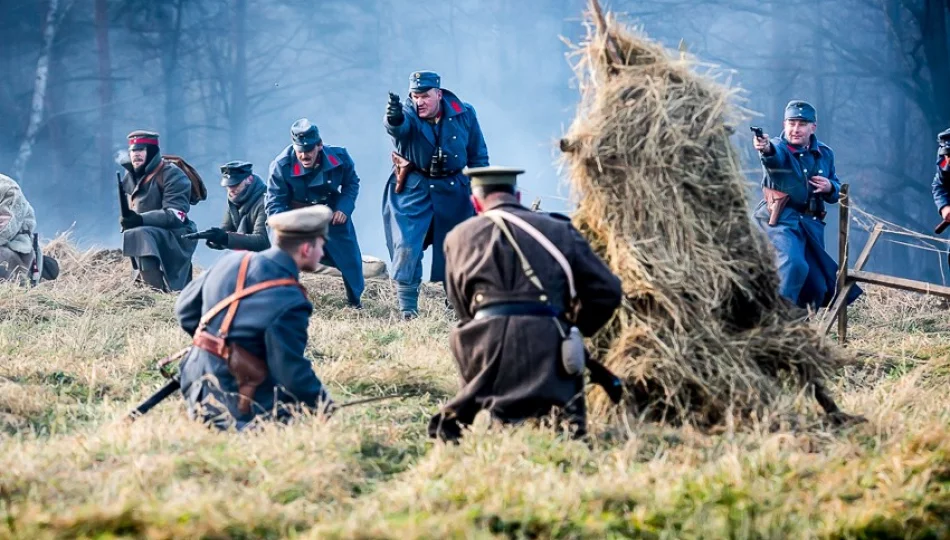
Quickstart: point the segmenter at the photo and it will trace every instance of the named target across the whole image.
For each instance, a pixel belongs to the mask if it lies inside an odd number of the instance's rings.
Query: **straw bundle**
[[[729,414],[743,416],[770,404],[784,391],[780,373],[787,372],[799,383],[816,382],[840,365],[841,359],[805,321],[795,319],[789,305],[778,295],[778,279],[768,241],[752,226],[738,157],[729,137],[741,111],[732,103],[735,92],[694,71],[696,64],[684,54],[675,56],[601,13],[596,0],[591,1],[594,26],[586,41],[576,49],[577,71],[583,94],[577,116],[561,145],[577,207],[574,222],[599,254],[622,279],[626,300],[610,324],[594,337],[592,345],[606,365],[626,381],[634,410],[650,417],[708,425],[723,422]],[[591,395],[591,412],[604,413],[608,403],[601,392]]]

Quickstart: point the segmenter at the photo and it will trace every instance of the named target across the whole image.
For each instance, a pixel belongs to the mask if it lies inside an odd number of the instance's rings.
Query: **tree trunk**
[[[233,21],[231,27],[232,52],[230,126],[230,147],[231,157],[235,159],[246,159],[247,145],[248,100],[247,91],[246,29],[247,7],[247,0],[233,0]]]
[[[30,116],[26,133],[19,150],[12,172],[13,176],[18,182],[22,182],[26,165],[32,153],[37,134],[41,126],[43,117],[49,71],[50,55],[57,28],[60,4],[60,0],[50,0],[43,35],[43,46],[37,64]]]
[[[948,57],[948,39],[946,19],[948,8],[944,0],[925,0],[923,23],[921,30],[923,49],[930,76],[932,108],[927,115],[931,129],[931,136],[943,129],[950,121],[950,57]]]
[[[185,104],[178,53],[181,39],[184,0],[174,0],[172,7],[172,20],[162,58],[162,64],[164,79],[165,100],[164,115],[165,132],[163,146],[168,149],[170,154],[187,155],[187,130],[184,125],[184,118]]]
[[[100,107],[98,141],[99,163],[99,201],[111,200],[112,184],[109,180],[115,167],[111,150],[113,138],[112,79],[111,54],[109,40],[108,0],[95,0],[95,12],[96,38],[98,54],[99,86]]]

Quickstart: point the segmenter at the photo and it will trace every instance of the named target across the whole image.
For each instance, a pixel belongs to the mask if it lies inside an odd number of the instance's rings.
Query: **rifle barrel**
[[[176,379],[172,379],[146,400],[139,405],[128,415],[128,419],[132,421],[145,414],[165,399],[180,389],[180,382]]]

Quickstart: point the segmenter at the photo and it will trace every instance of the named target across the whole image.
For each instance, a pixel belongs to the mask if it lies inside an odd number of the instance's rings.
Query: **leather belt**
[[[447,171],[444,175],[438,176],[434,176],[430,174],[426,170],[422,169],[416,169],[425,177],[431,179],[440,179],[453,177],[459,174],[462,170]]]
[[[787,207],[792,209],[806,216],[817,217],[822,220],[826,212],[822,212],[818,213],[812,211],[808,209],[808,204],[800,204],[792,202],[787,203]]]
[[[528,316],[551,317],[559,317],[562,313],[550,305],[538,302],[524,301],[526,302],[510,302],[498,303],[486,306],[479,309],[475,312],[474,317],[476,320],[490,317],[505,316]]]

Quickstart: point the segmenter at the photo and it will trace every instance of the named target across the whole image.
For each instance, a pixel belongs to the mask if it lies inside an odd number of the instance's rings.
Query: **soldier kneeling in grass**
[[[241,431],[259,419],[285,421],[301,410],[325,411],[331,403],[329,395],[304,354],[308,338],[307,330],[313,307],[298,280],[300,271],[313,271],[321,259],[333,212],[327,206],[315,205],[272,215],[266,223],[274,233],[276,246],[260,252],[230,252],[183,289],[174,308],[181,327],[193,337],[193,346],[181,362],[180,385],[190,416],[221,429],[235,428]]]
[[[461,322],[451,333],[451,348],[465,386],[429,423],[429,436],[445,440],[457,440],[479,411],[487,410],[502,424],[553,415],[567,421],[574,436],[586,435],[585,367],[590,370],[592,381],[603,386],[612,400],[618,403],[622,389],[619,379],[587,356],[581,335],[592,335],[609,320],[622,299],[621,281],[595,253],[566,216],[531,211],[520,204],[520,194],[516,190],[516,176],[524,171],[497,167],[480,167],[463,171],[471,178],[474,208],[480,214],[460,224],[448,234],[444,245],[446,266],[447,295]]]

